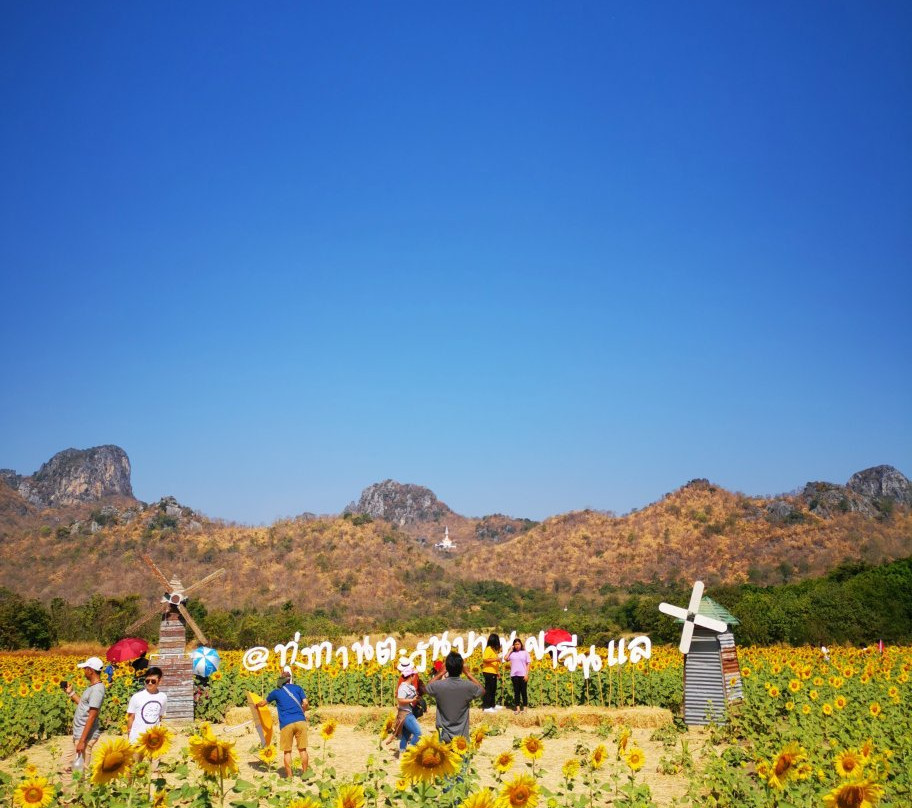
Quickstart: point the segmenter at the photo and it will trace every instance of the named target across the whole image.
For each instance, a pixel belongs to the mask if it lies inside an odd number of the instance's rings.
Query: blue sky
[[[599,4],[570,4],[79,4],[5,3],[0,36],[0,257],[4,367],[0,396],[0,465],[28,474],[61,448],[117,443],[130,454],[136,496],[151,501],[168,494],[210,515],[254,524],[305,511],[338,512],[367,485],[386,478],[427,485],[460,514],[504,513],[535,518],[586,507],[625,512],[699,476],[750,494],[781,492],[818,479],[843,482],[856,470],[886,462],[912,475],[910,279],[912,240],[912,6],[904,2]]]

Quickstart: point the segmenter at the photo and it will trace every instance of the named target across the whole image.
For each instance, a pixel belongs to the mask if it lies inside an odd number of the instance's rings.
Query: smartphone
[[[62,681],[58,684],[60,684],[60,688],[64,691],[66,691],[67,690],[69,686],[67,681]]]

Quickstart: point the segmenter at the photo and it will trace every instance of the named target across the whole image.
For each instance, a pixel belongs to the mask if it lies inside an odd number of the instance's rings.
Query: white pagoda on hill
[[[435,549],[448,552],[452,550],[456,547],[455,543],[449,538],[448,526],[445,526],[445,533],[442,541],[434,545]]]

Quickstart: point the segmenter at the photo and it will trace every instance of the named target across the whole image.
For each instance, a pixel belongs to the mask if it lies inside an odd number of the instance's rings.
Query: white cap
[[[99,673],[104,668],[104,663],[98,656],[88,657],[87,661],[77,664],[77,668],[89,668]]]

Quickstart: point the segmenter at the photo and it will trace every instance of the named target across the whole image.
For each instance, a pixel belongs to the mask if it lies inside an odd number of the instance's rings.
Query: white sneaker
[[[484,708],[483,712],[495,712],[495,708]]]
[[[504,709],[503,706],[504,705],[496,705],[494,709],[496,710],[500,710]]]

